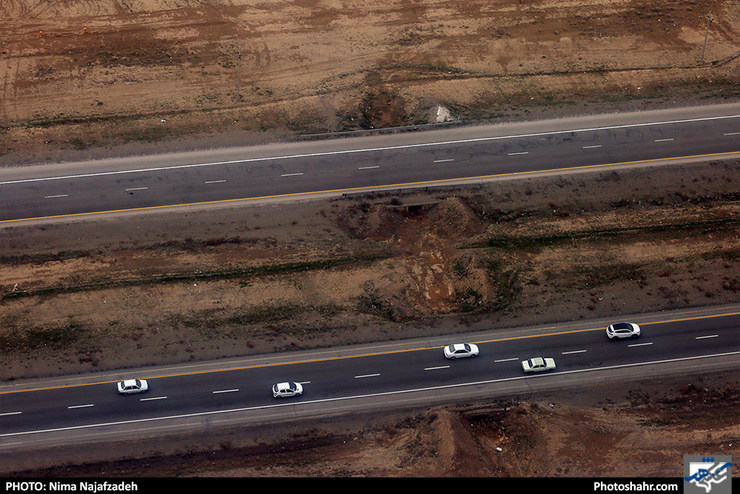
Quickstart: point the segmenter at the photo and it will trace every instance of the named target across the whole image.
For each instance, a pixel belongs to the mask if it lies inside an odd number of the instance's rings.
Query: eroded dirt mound
[[[0,249],[0,376],[4,379],[308,348],[465,331],[474,321],[485,320],[488,329],[712,304],[735,303],[740,295],[739,212],[735,159],[703,164],[510,181],[467,188],[308,202],[297,208],[273,205],[173,214],[82,221],[77,223],[8,228]]]

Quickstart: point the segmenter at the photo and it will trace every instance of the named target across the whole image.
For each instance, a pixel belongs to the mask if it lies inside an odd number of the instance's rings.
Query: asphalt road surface
[[[150,433],[168,427],[187,426],[188,430],[242,421],[254,423],[329,414],[352,410],[368,410],[452,401],[463,397],[482,397],[531,392],[552,387],[575,386],[594,380],[632,379],[654,372],[690,373],[728,365],[735,368],[740,364],[740,307],[732,306],[701,313],[696,310],[631,318],[642,326],[642,335],[635,339],[612,341],[606,337],[602,320],[474,335],[480,356],[452,361],[443,357],[442,346],[455,342],[441,338],[356,347],[270,356],[256,356],[237,361],[223,361],[211,367],[196,364],[174,368],[144,370],[125,375],[97,375],[73,378],[67,382],[51,380],[0,384],[0,451],[8,451],[52,439],[78,440],[96,435]],[[556,370],[540,374],[523,374],[521,360],[539,356],[555,358]],[[146,393],[119,396],[113,379],[146,378],[151,388]],[[270,392],[273,382],[294,381],[303,384],[304,394],[298,397],[275,399]]]
[[[554,120],[456,128],[429,131],[302,142],[84,162],[6,168],[0,170],[0,225],[8,226],[25,219],[79,215],[265,199],[287,199],[319,194],[336,194],[492,180],[502,176],[523,175],[546,172],[566,172],[610,166],[645,166],[691,159],[721,158],[740,155],[740,103],[647,112],[612,114]]]

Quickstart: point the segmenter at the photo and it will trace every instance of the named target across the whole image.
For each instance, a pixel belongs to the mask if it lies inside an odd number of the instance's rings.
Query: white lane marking
[[[714,335],[711,335],[699,336],[694,339],[700,340],[698,339],[716,338],[720,336],[717,334],[712,334]]]
[[[452,159],[436,159],[438,160],[434,160],[433,163],[437,163],[452,162],[456,160]]]
[[[728,133],[724,133],[725,136],[729,136],[740,135],[740,132],[732,132]]]
[[[358,375],[354,376],[355,379],[359,379],[371,377],[376,377],[381,375],[378,373],[373,373],[375,374]]]
[[[128,188],[124,190],[126,191],[131,191],[146,190],[149,188],[147,187],[137,187],[133,188]]]
[[[647,342],[645,343],[641,343],[631,344],[627,346],[630,347],[647,346],[654,344],[651,342]]]
[[[283,177],[298,176],[303,175],[303,173],[288,173],[286,174],[282,174],[281,177]]]
[[[358,167],[358,170],[372,169],[376,169],[380,167],[376,165],[377,166],[370,166]]]
[[[442,366],[430,367],[424,368],[425,371],[434,370],[446,369],[450,367],[449,365],[444,365],[446,366]]]
[[[203,183],[208,184],[224,183],[227,181],[225,180],[212,180],[210,181],[206,181]]]
[[[172,170],[176,169],[260,162],[348,154],[428,147],[481,142],[519,138],[588,132],[652,126],[698,122],[727,119],[740,118],[740,115],[723,115],[725,116],[705,117],[619,125],[531,133],[464,139],[426,143],[367,148],[276,156],[189,164],[126,170],[120,170],[72,175],[0,181],[0,185],[78,178],[112,175]]]
[[[82,404],[84,405],[79,405],[69,406],[66,408],[71,409],[94,407],[94,404]]]
[[[574,350],[576,351],[571,351],[561,352],[562,355],[574,354],[581,353],[585,353],[588,351],[586,350]]]
[[[504,362],[515,361],[520,359],[518,358],[509,358],[505,359],[502,359],[494,360],[494,363]]]
[[[656,139],[653,141],[657,143],[660,142],[667,142],[675,140],[672,138],[664,138],[662,139]]]
[[[458,388],[494,384],[503,382],[550,378],[555,375],[578,374],[601,371],[637,367],[648,365],[662,364],[697,360],[701,359],[734,356],[740,355],[740,351],[734,351],[715,354],[710,354],[616,365],[539,374],[529,374],[525,376],[519,376],[470,382],[393,391],[301,401],[302,405],[381,397]],[[253,406],[222,410],[215,410],[173,415],[90,424],[6,433],[0,433],[0,437],[6,437],[23,436],[35,434],[95,428],[151,422],[159,422],[168,420],[192,418],[271,409],[282,407],[293,407],[295,402]]]
[[[234,392],[238,392],[239,391],[238,387],[233,389],[217,390],[212,392],[213,394],[228,393]]]
[[[581,147],[584,149],[589,149],[600,148],[603,146],[601,145],[589,145]]]
[[[56,195],[52,195],[46,196],[44,198],[48,199],[53,198],[61,198],[68,197],[68,195],[66,194],[60,194]]]
[[[167,396],[159,396],[161,397],[143,398],[139,400],[141,401],[150,401],[167,399]]]
[[[513,153],[508,153],[509,156],[522,155],[526,155],[529,153],[527,152],[511,152]]]
[[[0,413],[0,416],[3,416],[18,415],[23,413],[20,411],[16,411],[14,412],[10,412]]]

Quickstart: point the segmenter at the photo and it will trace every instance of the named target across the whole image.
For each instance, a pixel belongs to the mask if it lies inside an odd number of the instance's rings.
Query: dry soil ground
[[[710,163],[514,180],[475,187],[308,202],[297,208],[278,204],[4,228],[0,243],[0,377],[10,379],[460,331],[476,320],[503,327],[740,301],[739,162],[715,161]],[[57,2],[11,0],[0,3],[0,119],[0,162],[5,165],[271,140],[309,133],[363,129],[436,121],[439,104],[464,120],[558,115],[616,106],[635,108],[737,97],[740,12],[732,1],[388,1],[204,2],[170,0]],[[738,384],[736,375],[625,384],[622,388],[456,406],[377,417],[348,417],[330,422],[291,425],[281,434],[270,428],[226,432],[218,437],[169,438],[96,450],[50,451],[28,460],[27,468],[58,464],[48,475],[363,475],[432,476],[681,475],[682,455],[696,451],[738,455]],[[117,462],[71,466],[108,458]]]

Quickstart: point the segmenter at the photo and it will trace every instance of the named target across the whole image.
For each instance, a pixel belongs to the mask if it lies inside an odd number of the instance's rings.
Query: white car
[[[639,337],[641,333],[641,330],[638,324],[623,322],[625,323],[618,323],[610,325],[606,328],[606,334],[609,339],[619,339],[626,338]]]
[[[445,347],[443,351],[445,357],[449,359],[472,357],[477,356],[479,352],[478,346],[474,344],[462,343],[455,344],[451,344]]]
[[[301,384],[293,382],[281,382],[273,385],[272,391],[275,398],[285,397],[289,397],[298,396],[302,394],[303,388]]]
[[[556,366],[553,358],[536,357],[526,360],[521,363],[524,373],[537,372],[541,372],[545,371],[554,370]]]
[[[124,394],[132,394],[144,392],[148,391],[148,384],[146,380],[134,379],[126,380],[117,383],[117,389],[119,393]]]

